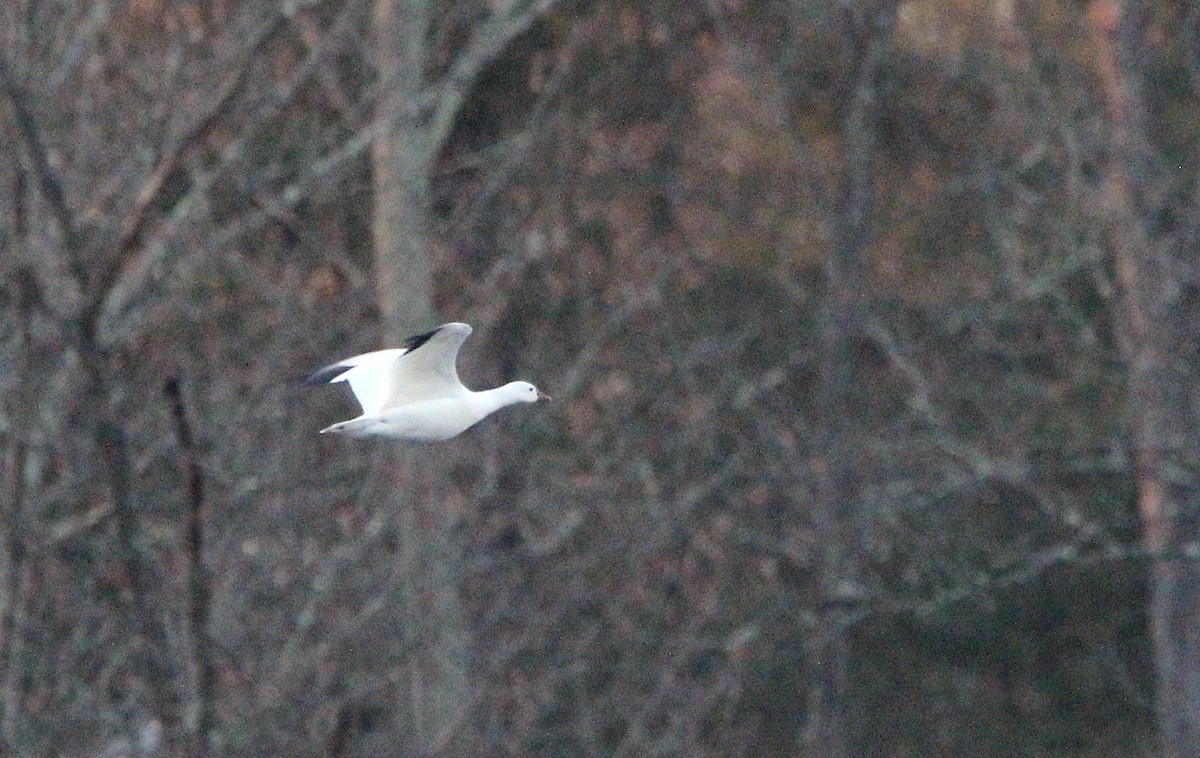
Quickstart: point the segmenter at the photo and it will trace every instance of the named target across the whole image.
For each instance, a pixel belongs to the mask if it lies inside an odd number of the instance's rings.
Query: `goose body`
[[[362,409],[362,416],[326,427],[320,433],[337,433],[358,438],[376,436],[413,441],[440,441],[456,436],[496,411],[511,404],[543,401],[551,399],[529,382],[515,381],[493,389],[475,392],[465,387],[457,377],[456,360],[459,349],[472,330],[468,324],[451,322],[407,339],[401,348],[386,349],[352,357],[319,370],[302,381],[308,385],[347,381]]]

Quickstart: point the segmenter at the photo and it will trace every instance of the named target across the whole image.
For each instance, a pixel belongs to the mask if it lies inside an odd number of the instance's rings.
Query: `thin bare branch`
[[[498,4],[488,19],[476,28],[464,50],[459,54],[447,75],[433,87],[434,103],[428,133],[427,148],[431,156],[437,154],[448,139],[461,111],[465,100],[478,76],[506,50],[513,40],[552,10],[558,0],[509,0]]]
[[[83,259],[82,237],[76,223],[75,217],[67,199],[63,181],[56,170],[42,129],[34,113],[31,96],[16,80],[10,65],[4,56],[0,54],[0,86],[13,109],[17,126],[41,193],[46,200],[57,223],[62,237],[68,264],[81,289],[85,289],[90,281]]]

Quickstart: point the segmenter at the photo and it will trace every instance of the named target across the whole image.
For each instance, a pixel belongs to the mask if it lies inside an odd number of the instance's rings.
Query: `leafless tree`
[[[1161,82],[1188,82],[1186,30],[1200,15],[1130,5],[1109,29],[1095,9],[1029,3],[600,1],[596,3],[320,0],[283,4],[118,1],[87,8],[24,0],[0,6],[0,127],[16,158],[0,167],[0,435],[0,751],[21,755],[578,755],[815,755],[1043,752],[1070,743],[1110,754],[1154,743],[1146,716],[1159,701],[1165,745],[1186,740],[1164,661],[1187,662],[1188,512],[1171,522],[1153,504],[1187,503],[1188,362],[1190,274],[1191,185],[1160,156],[1192,166],[1189,98]],[[300,393],[289,378],[451,317],[475,325],[460,370],[481,384],[530,378],[557,397],[549,408],[498,416],[444,445],[417,448],[315,435],[352,402],[339,388]],[[1154,579],[1157,651],[1151,656],[1140,601],[1143,575]]]
[[[1113,131],[1113,156],[1104,179],[1104,207],[1112,213],[1113,258],[1122,308],[1116,316],[1128,381],[1134,457],[1143,540],[1150,553],[1164,555],[1152,562],[1149,619],[1153,635],[1157,676],[1156,700],[1163,755],[1189,755],[1200,737],[1200,720],[1192,694],[1200,684],[1200,639],[1193,623],[1200,600],[1197,579],[1200,569],[1190,557],[1195,551],[1197,530],[1196,423],[1197,370],[1182,348],[1195,340],[1194,300],[1198,271],[1188,240],[1195,239],[1197,215],[1192,202],[1178,198],[1179,192],[1155,143],[1151,96],[1152,4],[1096,2],[1091,8],[1099,57],[1098,63]]]
[[[182,292],[237,261],[220,252],[230,242],[273,223],[278,213],[314,196],[310,189],[362,149],[353,140],[335,145],[313,165],[280,173],[278,163],[254,156],[347,37],[349,13],[338,11],[307,52],[294,53],[301,3],[280,9],[170,7],[158,3],[100,4],[89,10],[33,1],[6,7],[0,78],[7,133],[19,159],[5,168],[10,194],[5,263],[16,315],[5,346],[14,371],[6,404],[7,510],[4,739],[13,754],[41,753],[77,735],[140,730],[148,717],[162,726],[164,745],[179,753],[205,754],[216,734],[212,711],[221,661],[209,629],[213,559],[204,538],[213,517],[187,406],[197,390],[190,357],[152,349],[171,345],[171,329],[198,315]],[[72,687],[81,662],[107,649],[97,671]],[[186,513],[187,530],[168,527],[160,520],[170,513]],[[263,76],[286,58],[295,64],[285,75]],[[146,469],[166,476],[156,494]],[[133,366],[152,354],[154,367]],[[163,422],[175,419],[174,440]]]

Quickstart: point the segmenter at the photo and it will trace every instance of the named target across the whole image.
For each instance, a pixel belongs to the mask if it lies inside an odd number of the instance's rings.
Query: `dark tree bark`
[[[808,648],[810,681],[809,722],[804,739],[811,754],[837,757],[855,755],[849,731],[852,711],[847,666],[848,650],[843,612],[860,594],[858,571],[861,515],[857,504],[856,457],[862,453],[864,424],[858,417],[864,404],[862,378],[859,373],[860,349],[866,338],[865,256],[872,239],[870,231],[879,136],[877,93],[878,79],[894,23],[895,5],[889,2],[882,8],[849,20],[861,63],[845,112],[842,131],[843,173],[836,203],[832,242],[826,266],[825,292],[821,310],[821,347],[820,406],[824,411],[812,461],[815,487],[814,518],[821,546],[820,585],[824,602],[828,604],[810,633]]]

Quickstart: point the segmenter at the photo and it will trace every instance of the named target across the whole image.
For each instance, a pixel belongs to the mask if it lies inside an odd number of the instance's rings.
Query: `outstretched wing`
[[[302,384],[311,385],[345,381],[349,383],[352,390],[365,415],[375,415],[384,407],[392,372],[392,368],[398,358],[408,351],[404,347],[377,351],[349,358],[321,369],[304,379]]]
[[[382,410],[414,402],[461,395],[465,390],[457,375],[456,362],[459,349],[472,330],[468,324],[453,322],[445,324],[430,332],[412,337],[406,340],[403,354],[393,363]]]
[[[400,348],[386,349],[352,357],[321,369],[301,381],[307,385],[348,381],[364,415],[376,415],[387,409],[413,402],[457,395],[465,391],[457,376],[456,361],[458,350],[472,330],[470,325],[452,322],[425,333],[408,338]]]

